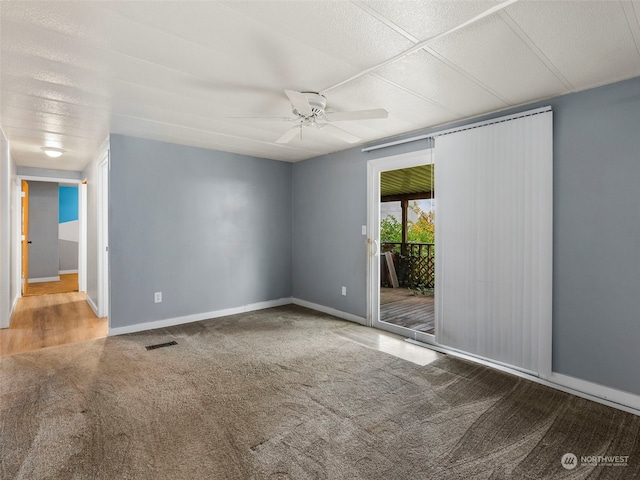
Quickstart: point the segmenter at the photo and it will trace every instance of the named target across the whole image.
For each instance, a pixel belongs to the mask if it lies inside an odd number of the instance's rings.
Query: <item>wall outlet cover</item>
[[[346,287],[344,286],[342,286],[342,295],[345,296],[346,296],[347,292],[346,294]]]
[[[161,303],[162,301],[162,292],[155,292],[154,295],[154,303]]]

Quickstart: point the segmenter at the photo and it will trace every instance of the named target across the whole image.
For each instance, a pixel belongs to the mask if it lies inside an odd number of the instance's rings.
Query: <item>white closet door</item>
[[[550,342],[552,275],[552,113],[549,111],[439,136],[435,140],[436,215],[436,280],[438,343],[536,374],[550,362]]]

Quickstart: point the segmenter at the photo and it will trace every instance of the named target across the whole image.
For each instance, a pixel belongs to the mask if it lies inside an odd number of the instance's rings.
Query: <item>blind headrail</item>
[[[362,148],[361,152],[367,152],[388,147],[422,140],[435,139],[436,137],[458,132],[495,124],[539,114],[547,112],[552,110],[551,106],[547,106],[506,116],[505,116],[461,126],[453,128],[399,140]]]

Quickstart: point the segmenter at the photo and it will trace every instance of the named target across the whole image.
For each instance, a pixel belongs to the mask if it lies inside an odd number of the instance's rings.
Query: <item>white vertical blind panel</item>
[[[539,355],[540,339],[551,320],[552,246],[552,115],[551,111],[436,137],[435,148],[437,272],[436,282],[438,343],[535,373],[539,372]]]

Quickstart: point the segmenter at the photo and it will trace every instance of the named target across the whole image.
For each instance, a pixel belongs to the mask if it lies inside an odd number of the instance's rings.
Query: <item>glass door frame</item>
[[[437,345],[438,333],[438,318],[437,311],[438,307],[437,296],[438,281],[435,282],[435,335],[419,332],[406,327],[394,325],[380,320],[380,174],[383,172],[426,165],[434,164],[434,148],[427,148],[412,152],[374,159],[367,162],[367,230],[368,234],[367,243],[368,260],[367,265],[367,326],[382,329],[394,333],[425,343]],[[437,201],[435,207],[437,213]]]

